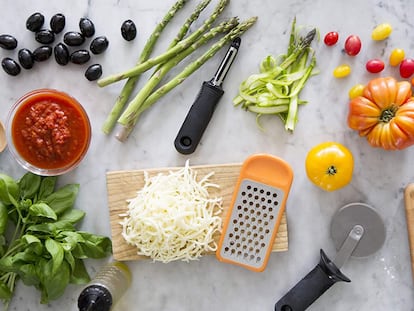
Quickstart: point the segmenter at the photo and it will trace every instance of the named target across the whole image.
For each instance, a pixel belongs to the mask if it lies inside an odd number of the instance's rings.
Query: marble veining
[[[173,142],[181,124],[202,83],[213,75],[224,51],[218,54],[180,86],[171,92],[143,114],[129,140],[124,144],[100,132],[103,122],[122,86],[118,83],[101,89],[83,77],[85,66],[69,65],[61,68],[52,59],[28,71],[24,70],[18,77],[11,77],[0,71],[0,119],[4,122],[11,106],[20,96],[33,89],[45,87],[60,89],[77,98],[84,106],[91,118],[93,136],[89,153],[78,168],[60,178],[61,183],[78,182],[81,186],[76,206],[88,212],[81,228],[101,234],[110,235],[109,218],[106,196],[105,173],[112,170],[139,169],[183,165],[188,158],[191,164],[213,164],[241,162],[253,153],[266,152],[282,157],[292,165],[295,175],[287,206],[289,237],[289,252],[273,254],[264,273],[255,273],[232,265],[219,263],[212,255],[190,263],[177,262],[165,264],[144,261],[128,263],[133,273],[133,284],[115,310],[161,310],[183,311],[192,310],[254,311],[271,310],[278,299],[317,264],[320,247],[332,258],[336,251],[329,236],[330,219],[336,210],[347,203],[360,201],[373,205],[381,214],[386,224],[387,238],[381,250],[368,258],[348,260],[342,270],[353,282],[337,284],[308,309],[322,311],[414,310],[414,290],[411,272],[403,200],[403,190],[407,184],[414,181],[414,147],[398,152],[388,152],[370,147],[365,140],[346,127],[348,89],[354,84],[367,82],[373,76],[365,72],[365,63],[369,58],[380,57],[386,60],[392,47],[404,48],[408,56],[414,57],[413,25],[411,13],[414,9],[414,1],[368,0],[264,1],[232,0],[222,17],[238,16],[241,20],[257,14],[258,23],[243,36],[239,54],[224,83],[225,93],[195,153],[189,156],[180,155],[174,149]],[[0,32],[14,34],[19,41],[19,48],[26,47],[32,49],[37,46],[32,35],[25,28],[25,19],[35,11],[42,12],[48,21],[53,14],[60,12],[67,17],[66,31],[76,29],[80,17],[87,16],[94,21],[97,34],[106,35],[110,42],[109,50],[93,59],[103,65],[105,75],[129,68],[136,63],[140,51],[153,28],[175,0],[106,0],[48,1],[0,0],[3,13],[0,22]],[[320,42],[314,45],[320,73],[310,79],[300,96],[309,102],[300,109],[298,126],[293,134],[286,133],[277,116],[261,118],[262,131],[257,127],[255,116],[233,106],[231,102],[242,79],[257,71],[260,60],[268,54],[278,55],[286,50],[291,20],[295,15],[300,25],[316,26],[322,35],[333,30],[340,33],[340,44],[329,49]],[[315,144],[330,140],[341,142],[353,152],[355,159],[354,179],[347,187],[332,193],[323,192],[310,183],[305,174],[304,163],[307,152]],[[81,286],[69,286],[62,298],[47,305],[40,305],[38,291],[20,284],[9,310],[59,310],[63,311],[76,310],[76,302]],[[166,30],[154,52],[162,51],[198,1],[191,0]],[[351,59],[341,51],[344,40],[349,34],[358,34],[364,43],[361,54]],[[386,42],[371,42],[370,35],[373,26],[382,22],[390,22],[395,30]],[[6,151],[0,154],[0,170],[18,178],[24,172]],[[138,38],[131,42],[124,41],[120,34],[120,23],[129,18],[137,22]],[[349,77],[338,81],[332,77],[332,69],[347,61],[354,70]],[[86,261],[92,276],[108,259]],[[0,50],[0,57],[16,57],[17,51]],[[398,75],[396,68],[387,68],[381,75]],[[145,81],[145,74],[139,85]]]

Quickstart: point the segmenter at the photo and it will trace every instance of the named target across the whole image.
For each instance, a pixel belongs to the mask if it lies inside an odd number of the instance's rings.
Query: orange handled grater
[[[266,267],[285,207],[288,195],[293,179],[293,172],[289,164],[280,158],[267,154],[258,154],[250,156],[243,164],[233,195],[229,210],[223,225],[223,231],[220,238],[216,255],[220,261],[235,264],[257,272],[263,271]]]

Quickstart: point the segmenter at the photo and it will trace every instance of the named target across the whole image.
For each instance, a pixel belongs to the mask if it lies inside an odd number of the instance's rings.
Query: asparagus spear
[[[173,47],[184,38],[193,22],[198,19],[198,18],[201,13],[208,5],[211,1],[212,0],[204,0],[197,5],[193,12],[187,19],[181,27],[176,35],[171,42],[167,50]],[[159,64],[157,68],[153,71],[156,72],[162,65],[163,64]]]
[[[111,132],[115,125],[116,121],[119,117],[125,105],[136,85],[139,79],[139,75],[137,75],[128,79],[123,88],[107,118],[104,123],[102,128],[103,132],[107,134]],[[181,9],[188,0],[178,0],[168,11],[161,21],[157,24],[149,38],[146,43],[141,53],[137,62],[137,65],[142,63],[148,59],[162,31],[175,15],[177,11]]]
[[[125,141],[132,130],[139,116],[134,116],[134,113],[139,110],[141,106],[150,94],[159,83],[164,76],[174,67],[185,58],[197,49],[215,37],[220,33],[227,33],[238,24],[238,19],[235,17],[221,23],[217,26],[211,29],[206,33],[202,35],[199,39],[186,49],[160,66],[158,70],[153,74],[145,85],[136,96],[129,104],[127,108],[120,118],[121,121],[124,115],[131,115],[134,122],[133,126],[122,127],[121,131],[116,136],[118,140]]]
[[[199,68],[219,51],[224,46],[229,42],[241,35],[251,27],[256,21],[258,17],[251,17],[251,18],[241,23],[230,31],[230,32],[210,47],[206,52],[193,62],[184,68],[183,71],[178,74],[168,82],[152,93],[140,106],[137,111],[130,110],[123,113],[118,121],[123,127],[122,132],[116,137],[122,141],[125,140],[135,125],[141,113],[151,106],[159,99],[174,88],[180,84],[189,76]]]
[[[121,73],[115,74],[101,79],[97,82],[99,86],[103,87],[121,80],[132,77],[138,74],[140,74],[146,71],[154,66],[163,62],[174,56],[192,44],[199,37],[207,30],[209,29],[214,22],[226,7],[230,0],[220,0],[212,13],[206,21],[196,30],[189,36],[185,39],[180,41],[173,47],[169,49],[162,54],[148,60],[132,68]]]
[[[204,0],[197,5],[193,12],[187,19],[182,26],[174,39],[173,39],[168,48],[169,49],[173,47],[180,41],[184,38],[193,22],[198,19],[198,18],[201,13],[208,5],[211,1],[212,0]]]

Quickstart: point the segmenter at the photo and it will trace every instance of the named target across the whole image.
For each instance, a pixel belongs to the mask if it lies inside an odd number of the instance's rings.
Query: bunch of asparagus
[[[156,26],[144,47],[135,66],[128,70],[98,80],[98,85],[103,87],[121,80],[127,80],[103,126],[103,132],[109,134],[114,128],[117,122],[120,126],[120,130],[115,136],[121,141],[125,141],[133,129],[141,114],[163,96],[181,83],[231,41],[240,36],[256,22],[257,17],[252,17],[240,23],[237,17],[232,17],[214,26],[217,19],[231,0],[219,0],[215,8],[198,29],[188,35],[189,28],[199,17],[202,12],[212,0],[202,0],[183,24],[165,52],[157,56],[149,58],[162,31],[188,0],[178,0]],[[200,47],[220,35],[223,35],[211,45],[208,50],[194,61],[186,65],[184,69],[174,77],[160,85],[163,79],[169,71]],[[140,75],[151,68],[155,68],[149,79],[132,100],[127,104],[137,84]]]

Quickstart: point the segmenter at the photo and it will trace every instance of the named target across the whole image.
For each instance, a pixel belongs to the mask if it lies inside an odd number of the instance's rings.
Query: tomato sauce
[[[42,169],[55,169],[68,167],[78,162],[83,156],[89,145],[91,131],[88,117],[82,107],[72,98],[62,93],[52,90],[48,90],[40,92],[33,93],[23,98],[21,103],[16,111],[12,122],[11,133],[15,148],[22,158],[29,163]]]

